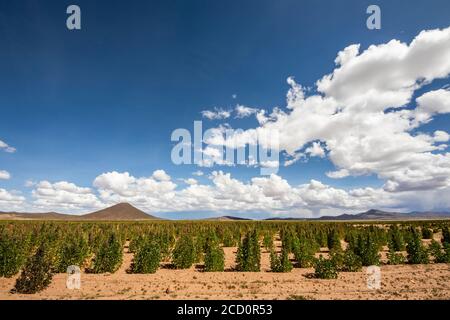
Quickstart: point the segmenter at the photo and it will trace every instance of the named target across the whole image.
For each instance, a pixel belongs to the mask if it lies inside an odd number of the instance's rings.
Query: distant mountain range
[[[310,220],[333,221],[360,220],[416,220],[439,219],[450,219],[450,212],[412,212],[408,213],[396,212],[390,212],[373,209],[371,210],[357,214],[344,214],[336,216],[324,216],[317,218],[302,219],[300,218],[270,218],[265,220]]]
[[[82,215],[78,215],[62,214],[54,212],[40,213],[1,212],[0,213],[0,220],[60,220],[89,221],[131,221],[154,220],[160,220],[160,218],[150,215],[128,203],[119,203],[119,204],[94,212]],[[344,214],[336,216],[324,216],[317,218],[296,218],[292,217],[284,218],[269,218],[264,220],[279,221],[304,220],[334,221],[363,220],[373,220],[377,221],[382,220],[416,220],[439,219],[450,219],[450,212],[412,212],[408,213],[394,212],[390,212],[372,209],[372,210],[357,214]],[[244,218],[232,216],[222,216],[203,219],[201,220],[216,221],[244,221],[253,220]]]
[[[0,212],[0,219],[5,220],[74,220],[105,221],[128,220],[136,221],[141,220],[158,220],[159,218],[148,214],[128,203],[119,203],[119,204],[94,212],[82,215],[76,215],[62,214],[53,212],[43,213],[29,213],[7,212]]]
[[[253,219],[251,219],[238,217],[232,216],[222,216],[218,217],[215,217],[202,219],[202,220],[217,221],[249,221]]]

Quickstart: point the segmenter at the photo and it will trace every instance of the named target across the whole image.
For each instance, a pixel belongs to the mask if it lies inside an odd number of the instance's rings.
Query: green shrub
[[[331,252],[331,257],[338,271],[349,272],[356,272],[361,271],[362,265],[361,258],[357,255],[351,250],[348,249],[344,252],[339,250]]]
[[[388,235],[388,244],[393,251],[401,251],[405,250],[405,242],[402,233],[397,226],[398,225],[392,225],[390,228]]]
[[[387,254],[388,262],[389,265],[397,265],[405,263],[405,258],[401,253],[390,250]]]
[[[340,238],[338,233],[336,230],[332,230],[328,235],[327,242],[328,247],[330,251],[334,249],[338,248],[342,249]]]
[[[223,236],[222,243],[223,241],[223,247],[233,247],[236,245],[236,241],[234,237],[232,232],[228,229],[225,229]]]
[[[176,243],[175,247],[172,253],[172,262],[175,268],[180,269],[185,269],[189,268],[194,264],[196,257],[196,253],[195,244],[193,238],[187,234],[183,234]]]
[[[422,243],[420,235],[417,231],[412,229],[410,238],[408,241],[406,249],[408,254],[407,257],[408,263],[413,264],[425,264],[429,263],[429,258],[427,250],[425,248]]]
[[[156,240],[146,239],[139,247],[136,252],[133,259],[131,267],[131,272],[141,274],[155,273],[159,267],[161,256],[159,244]]]
[[[17,235],[4,232],[0,232],[0,277],[5,277],[9,278],[17,274],[26,261],[30,245],[29,239],[22,235]]]
[[[36,252],[27,262],[19,277],[16,281],[13,291],[18,293],[25,294],[33,294],[41,291],[45,289],[51,282],[53,275],[51,271],[52,267],[52,263],[44,245],[43,245],[38,248]]]
[[[401,251],[402,250],[397,250],[402,246],[400,246],[398,241],[395,240],[395,237],[390,237],[388,244],[389,251],[387,255],[388,260],[388,264],[393,265],[397,265],[405,263],[405,257],[400,253],[396,251]],[[403,236],[401,239],[402,239],[403,242]]]
[[[217,238],[213,233],[208,238],[206,242],[205,256],[204,260],[205,264],[205,272],[215,272],[224,271],[224,252],[222,247],[221,249],[219,242]]]
[[[257,230],[252,231],[248,232],[240,244],[238,248],[237,256],[236,258],[237,270],[240,271],[256,272],[260,271],[260,247],[258,239]]]
[[[432,239],[433,237],[433,232],[430,228],[426,227],[422,227],[422,231],[421,229],[422,234],[422,238],[425,239]]]
[[[375,237],[373,233],[369,232],[365,232],[359,235],[356,243],[356,247],[353,249],[355,254],[357,254],[360,258],[363,266],[380,265],[380,258],[379,249],[380,245],[377,242]]]
[[[290,260],[289,259],[289,255],[286,249],[283,248],[280,254],[281,255],[277,255],[273,249],[272,250],[270,254],[270,261],[271,271],[274,272],[280,273],[289,272],[292,270],[293,266]]]
[[[98,273],[114,273],[120,266],[122,262],[123,254],[123,249],[122,244],[118,236],[114,233],[111,233],[108,238],[101,243],[95,255],[93,262],[93,267],[89,272]]]
[[[314,261],[314,255],[317,249],[312,242],[304,238],[300,239],[296,236],[293,243],[293,249],[294,257],[296,261],[299,268],[306,268],[311,267]]]
[[[274,247],[273,240],[273,236],[271,232],[266,232],[264,235],[263,240],[263,244],[264,248],[268,251],[272,251],[272,250]]]
[[[84,262],[89,255],[89,247],[87,241],[83,236],[80,235],[76,236],[72,235],[66,238],[59,247],[58,259],[57,262],[56,271],[64,274],[69,266],[74,265],[81,267],[83,266]]]
[[[430,255],[434,258],[434,262],[437,263],[450,263],[450,244],[446,243],[444,243],[444,248],[443,246],[442,248],[440,243],[434,240],[432,240],[428,249]]]
[[[446,227],[442,229],[442,243],[449,243],[450,245],[450,228],[448,227]]]
[[[317,259],[315,260],[314,267],[314,277],[318,278],[319,279],[336,279],[338,276],[338,271],[334,261],[331,259],[324,259],[321,254],[321,256]]]

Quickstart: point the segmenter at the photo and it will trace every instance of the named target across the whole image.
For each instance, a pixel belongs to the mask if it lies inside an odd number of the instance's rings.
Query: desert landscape
[[[146,299],[150,300],[219,299],[229,300],[258,299],[303,300],[344,299],[359,300],[450,299],[450,271],[448,241],[449,220],[401,221],[353,221],[341,222],[319,221],[233,221],[231,216],[228,220],[184,221],[164,221],[148,215],[128,204],[118,205],[73,219],[43,220],[43,214],[28,220],[29,215],[10,214],[0,224],[0,272],[0,300],[38,299],[63,300],[95,299],[112,300]],[[52,274],[51,281],[34,292],[20,292],[17,284],[30,267],[36,273]],[[69,288],[66,283],[69,275],[63,271],[72,264],[81,266],[80,288]],[[378,288],[368,287],[367,269],[371,264],[380,266],[380,283]],[[46,248],[47,271],[35,266],[41,246]],[[21,245],[27,246],[26,255],[19,264],[11,265],[11,256],[22,257]],[[151,245],[157,242],[157,257],[152,260]],[[27,281],[34,277],[33,273],[27,273]],[[183,241],[193,241],[183,248]],[[394,249],[396,242],[401,248]],[[6,236],[13,234],[13,240]],[[181,259],[176,253],[181,251]]]

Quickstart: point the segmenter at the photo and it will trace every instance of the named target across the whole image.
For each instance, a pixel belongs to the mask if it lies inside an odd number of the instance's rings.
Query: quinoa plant
[[[204,261],[205,265],[205,271],[209,272],[213,272],[224,271],[224,252],[220,245],[219,241],[215,235],[216,234],[210,234],[206,242],[205,255]]]
[[[194,264],[196,257],[196,250],[194,241],[191,235],[187,234],[183,234],[178,240],[172,253],[172,262],[175,268],[180,269],[185,269],[190,268]]]
[[[90,271],[94,273],[114,273],[120,266],[122,262],[123,250],[122,243],[117,235],[113,232],[101,243],[95,255],[93,262],[93,267]]]
[[[408,241],[406,249],[408,254],[407,257],[408,263],[413,264],[425,264],[429,263],[429,258],[427,250],[425,248],[422,243],[420,235],[416,230],[412,229],[411,230],[411,236],[409,240]]]
[[[237,269],[239,271],[245,271],[256,272],[260,271],[260,248],[257,231],[255,228],[255,230],[248,232],[240,244],[238,250],[236,259]]]
[[[325,259],[321,254],[319,258],[315,260],[314,267],[314,277],[318,278],[319,279],[336,279],[338,276],[338,270],[336,266],[334,261],[331,259]]]
[[[293,266],[290,260],[289,259],[289,255],[286,249],[283,248],[280,254],[275,253],[274,249],[271,250],[270,255],[270,261],[271,271],[280,273],[289,272],[292,270]]]
[[[46,250],[45,245],[41,245],[37,250],[35,254],[28,260],[25,266],[20,275],[16,281],[14,288],[11,292],[15,292],[23,294],[33,294],[41,291],[45,289],[51,282],[53,276],[52,271],[52,266],[51,259]]]
[[[130,270],[133,273],[146,274],[151,273],[155,273],[159,267],[161,256],[159,244],[156,240],[152,239],[145,239],[139,247],[135,253]]]

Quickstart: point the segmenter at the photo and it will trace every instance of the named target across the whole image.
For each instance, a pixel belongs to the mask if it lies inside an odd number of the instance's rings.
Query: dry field
[[[450,299],[450,264],[381,266],[382,276],[382,285],[380,290],[371,290],[367,288],[365,271],[353,273],[341,272],[336,280],[324,280],[309,278],[314,269],[302,269],[294,268],[290,273],[270,273],[269,253],[263,250],[261,257],[261,272],[238,272],[232,271],[237,248],[225,248],[226,272],[202,272],[199,265],[186,270],[174,270],[162,267],[154,274],[128,274],[127,270],[131,263],[133,255],[125,247],[123,264],[115,274],[81,274],[81,290],[70,290],[66,288],[66,274],[56,274],[48,288],[37,294],[29,295],[13,294],[9,292],[13,286],[16,278],[0,278],[0,299],[148,299],[234,299],[238,300],[249,299],[403,299]],[[326,248],[321,249],[326,256]]]

